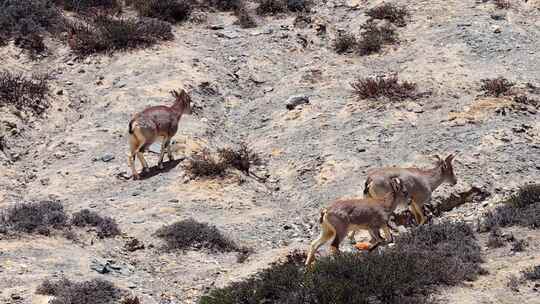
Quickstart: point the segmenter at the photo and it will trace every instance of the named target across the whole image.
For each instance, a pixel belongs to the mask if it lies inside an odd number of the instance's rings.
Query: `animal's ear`
[[[445,162],[450,163],[454,160],[458,153],[458,152],[451,154],[446,157]]]
[[[438,162],[442,162],[443,161],[441,157],[439,155],[436,154],[434,155],[431,156]]]
[[[179,96],[176,90],[171,90],[170,93],[175,99],[178,99]]]

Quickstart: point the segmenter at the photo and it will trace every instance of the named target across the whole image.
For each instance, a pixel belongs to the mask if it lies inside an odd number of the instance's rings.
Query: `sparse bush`
[[[540,265],[539,265],[529,268],[522,272],[523,275],[525,279],[535,281],[540,280]]]
[[[57,3],[61,5],[64,9],[69,11],[84,12],[91,8],[112,9],[115,11],[120,11],[122,6],[119,0],[57,0]]]
[[[134,296],[136,297],[127,297],[122,300],[121,304],[141,304],[141,303],[138,297]]]
[[[398,26],[402,27],[406,25],[406,18],[409,14],[406,8],[402,6],[401,7],[391,3],[385,3],[381,5],[368,10],[365,14],[374,19],[387,20],[392,23],[396,24]]]
[[[540,184],[532,184],[521,187],[517,192],[495,209],[485,214],[483,222],[480,228],[481,231],[489,231],[497,227],[506,227],[514,225],[518,225],[531,228],[540,228]]]
[[[49,228],[55,228],[57,229],[65,227],[67,223],[67,216],[64,211],[62,204],[56,201],[40,201],[42,202],[30,203],[20,203],[4,210],[0,214],[0,227],[5,227],[6,232],[10,230],[17,232],[30,233],[36,232],[42,234],[47,235],[50,233]]]
[[[95,212],[87,209],[84,209],[80,211],[75,213],[74,212],[71,222],[74,226],[83,227],[89,226],[96,227],[98,237],[102,238],[113,237],[120,234],[120,230],[115,220],[109,217],[105,216],[106,217],[101,216]]]
[[[136,0],[131,3],[141,16],[156,18],[169,22],[174,23],[185,21],[189,18],[192,10],[192,4],[187,0]]]
[[[227,165],[220,160],[211,155],[210,151],[207,149],[205,149],[200,152],[192,156],[192,157],[188,162],[186,169],[192,177],[222,177],[226,174]]]
[[[519,290],[519,286],[522,284],[523,280],[514,275],[510,275],[512,276],[509,276],[509,281],[508,279],[507,286],[513,291],[518,292]]]
[[[242,0],[208,0],[208,5],[217,9],[221,11],[233,11],[235,10],[242,5],[243,5]]]
[[[405,81],[400,83],[397,76],[394,75],[389,77],[385,76],[381,76],[365,78],[359,78],[351,84],[355,94],[362,99],[378,99],[382,97],[385,97],[393,101],[398,101],[406,99],[416,99],[419,95],[417,92],[417,84]]]
[[[257,14],[260,15],[274,15],[282,13],[285,13],[287,10],[287,4],[285,0],[260,0],[258,7],[256,9]]]
[[[512,246],[511,251],[516,252],[521,252],[525,251],[528,246],[528,242],[524,239],[518,239],[520,240],[515,240],[512,244]]]
[[[347,33],[343,33],[338,36],[334,42],[333,47],[335,51],[339,54],[345,53],[354,50],[357,46],[357,42],[356,38],[353,34]]]
[[[55,296],[49,302],[49,304],[112,304],[117,303],[121,296],[122,292],[111,283],[101,279],[95,279],[83,282],[73,282],[65,278],[54,282],[46,279],[37,289],[35,293],[44,295]]]
[[[42,114],[49,107],[49,103],[47,99],[47,95],[49,91],[47,76],[40,76],[34,75],[30,77],[26,77],[21,74],[16,74],[6,71],[2,71],[0,74],[0,107],[11,105],[17,109],[23,111],[29,111],[38,115]]]
[[[253,150],[248,147],[246,143],[240,143],[239,149],[235,150],[230,148],[219,149],[218,152],[220,158],[222,162],[228,166],[233,167],[249,175],[249,170],[252,165],[258,165],[262,162],[259,157]]]
[[[306,12],[310,11],[311,2],[308,0],[287,0],[287,9],[292,12]]]
[[[224,236],[222,234],[216,227],[205,223],[198,222],[193,219],[187,219],[163,227],[156,231],[156,235],[166,241],[166,250],[184,250],[190,248],[202,249],[203,248],[222,252],[243,251],[236,243]]]
[[[438,284],[454,285],[464,280],[474,279],[482,270],[478,265],[481,261],[480,248],[476,242],[472,229],[463,223],[452,223],[446,222],[436,225],[422,226],[399,238],[394,248],[386,248],[382,251],[369,253],[343,253],[339,256],[322,258],[308,272],[304,267],[305,255],[296,253],[288,257],[286,261],[273,264],[268,268],[243,281],[233,283],[227,287],[214,290],[200,299],[199,304],[268,303],[366,303],[429,303],[429,295]]]
[[[250,13],[246,6],[245,6],[242,1],[239,7],[235,8],[234,12],[237,18],[237,22],[236,23],[240,25],[243,28],[253,28],[257,26],[256,22],[254,18]]]
[[[15,39],[15,45],[20,48],[28,51],[32,57],[33,56],[44,53],[48,50],[43,41],[43,37],[39,35],[34,33],[35,34],[30,34],[26,36],[20,36]]]
[[[41,34],[45,32],[55,33],[63,28],[63,18],[60,11],[51,0],[2,0],[0,3],[0,36],[4,36],[5,40],[21,36],[27,36],[33,34]]]
[[[504,247],[506,242],[505,243],[505,239],[501,236],[500,229],[495,229],[491,231],[488,238],[487,247],[492,248],[497,248]]]
[[[498,97],[502,95],[507,95],[510,91],[510,90],[514,85],[515,84],[502,77],[497,77],[499,78],[489,79],[483,79],[482,82],[481,90],[485,91],[485,95],[490,96]]]
[[[120,18],[120,19],[105,15],[98,15],[89,22],[89,24],[75,23],[70,24],[70,37],[68,42],[71,48],[76,52],[83,55],[88,55],[94,53],[109,51],[123,50],[149,46],[155,44],[161,40],[171,40],[173,36],[170,23],[151,18],[141,18],[137,19],[131,18]]]
[[[385,24],[378,26],[373,22],[369,22],[363,26],[363,31],[361,34],[361,38],[356,45],[358,46],[357,50],[360,55],[368,55],[379,52],[383,46],[389,44],[393,44],[397,42],[397,34],[394,29],[391,25]]]
[[[507,0],[495,0],[493,1],[496,7],[500,9],[507,9],[511,7],[511,2]]]
[[[249,175],[249,171],[252,165],[259,165],[261,161],[258,155],[249,148],[245,143],[241,143],[239,149],[235,150],[230,148],[224,148],[218,150],[217,156],[213,156],[207,148],[203,150],[192,157],[187,164],[186,169],[192,177],[224,177],[228,168],[235,168]]]

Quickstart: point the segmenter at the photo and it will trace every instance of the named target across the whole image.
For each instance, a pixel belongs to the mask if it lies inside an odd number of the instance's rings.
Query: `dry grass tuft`
[[[121,296],[122,292],[111,283],[101,279],[94,279],[89,281],[79,282],[74,282],[64,278],[58,281],[45,280],[36,290],[36,294],[55,296],[49,302],[49,304],[113,304],[117,303]]]
[[[405,81],[400,83],[397,76],[394,75],[389,77],[385,76],[381,76],[365,78],[358,78],[355,82],[351,83],[355,95],[362,99],[379,99],[383,97],[393,101],[398,101],[406,99],[415,99],[419,97],[417,90],[417,84]]]
[[[353,34],[347,33],[341,33],[336,39],[333,44],[333,47],[336,52],[336,53],[341,54],[351,51],[352,51],[357,48],[357,42],[356,38]]]
[[[409,15],[408,11],[405,7],[396,5],[391,3],[385,3],[381,5],[368,10],[365,14],[373,19],[386,20],[400,27],[406,26],[406,19]]]
[[[384,24],[379,26],[372,22],[369,22],[363,26],[363,31],[357,45],[357,50],[360,55],[369,55],[381,51],[384,45],[393,44],[398,42],[397,34],[392,26],[388,24]]]
[[[48,80],[48,76],[40,76],[34,75],[30,77],[26,77],[21,74],[12,73],[7,71],[0,72],[0,107],[13,106],[18,110],[31,112],[37,115],[43,114],[49,108],[49,101],[46,99],[49,92]]]
[[[508,95],[510,92],[510,90],[515,84],[502,77],[492,79],[483,79],[482,82],[481,90],[485,91],[485,96],[491,96],[498,97],[502,95]]]

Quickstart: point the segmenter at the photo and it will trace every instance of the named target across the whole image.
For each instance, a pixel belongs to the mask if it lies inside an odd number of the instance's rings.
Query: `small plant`
[[[505,240],[501,234],[501,233],[500,229],[495,229],[491,231],[488,238],[487,247],[492,248],[497,248],[504,247],[506,243]]]
[[[287,3],[283,0],[260,0],[259,5],[256,9],[257,14],[260,15],[274,15],[282,13],[285,13],[287,10]]]
[[[396,24],[398,26],[402,27],[406,25],[406,17],[410,15],[405,7],[401,7],[391,3],[385,3],[381,5],[368,10],[365,14],[374,19],[387,20],[392,23]]]
[[[112,304],[117,303],[120,299],[122,292],[111,283],[101,279],[95,279],[83,282],[73,282],[65,278],[58,281],[45,280],[36,290],[36,294],[55,296],[49,302],[49,304],[103,304]]]
[[[368,55],[379,52],[383,46],[389,44],[393,44],[397,42],[397,34],[394,29],[391,25],[385,24],[378,26],[373,22],[369,22],[363,26],[363,31],[361,34],[361,38],[358,42],[357,46],[358,46],[357,50],[360,55]]]
[[[338,36],[334,42],[333,47],[336,52],[336,53],[341,54],[354,50],[357,46],[357,42],[356,38],[353,34],[347,33],[343,33]]]
[[[79,12],[84,12],[91,8],[109,9],[110,10],[112,9],[116,11],[121,11],[121,5],[120,1],[116,0],[56,0],[65,10]]]
[[[511,2],[507,0],[495,0],[493,1],[496,7],[500,9],[507,9],[511,7]]]
[[[508,280],[507,285],[511,290],[517,292],[519,291],[519,287],[522,283],[523,280],[514,275],[510,275]]]
[[[253,28],[257,26],[257,24],[254,18],[250,13],[246,6],[245,6],[242,1],[241,4],[236,8],[235,8],[234,12],[237,18],[237,22],[236,23],[240,25],[243,28]]]
[[[81,210],[81,211],[74,213],[70,223],[75,226],[80,227],[92,226],[97,228],[97,233],[98,237],[103,238],[113,237],[120,234],[120,230],[115,220],[109,217],[103,217],[93,211],[86,209]]]
[[[205,223],[200,223],[192,219],[187,219],[170,225],[164,226],[157,231],[155,235],[165,240],[167,250],[183,250],[191,248],[199,249],[204,248],[222,252],[242,251],[241,249],[236,243],[224,236],[222,234],[216,227]]]
[[[222,162],[228,166],[233,167],[243,172],[248,176],[251,165],[260,165],[261,161],[258,155],[249,148],[246,143],[241,143],[239,149],[235,150],[230,148],[219,149],[218,152],[220,158]]]
[[[141,303],[138,297],[134,296],[136,297],[128,297],[124,298],[121,302],[121,304],[141,304]]]
[[[62,204],[56,201],[40,201],[42,202],[30,203],[20,203],[4,210],[0,214],[0,227],[5,227],[6,232],[10,230],[17,232],[30,233],[36,232],[40,234],[47,235],[50,233],[50,228],[60,229],[67,225],[67,216],[64,211]]]
[[[512,244],[511,252],[521,252],[525,251],[528,246],[528,242],[524,239],[518,239],[520,240],[515,240]]]
[[[389,77],[383,76],[364,78],[359,78],[351,84],[355,94],[362,99],[380,99],[381,97],[385,97],[393,101],[398,101],[406,99],[416,99],[419,95],[417,92],[417,84],[405,81],[400,83],[397,76],[394,75]]]
[[[197,177],[222,177],[226,174],[227,165],[220,160],[215,158],[208,149],[205,149],[200,152],[194,155],[188,162],[186,169],[192,176]]]
[[[29,111],[37,115],[43,114],[49,106],[47,98],[49,91],[48,80],[48,76],[40,76],[34,75],[30,77],[26,77],[21,74],[16,74],[6,71],[0,71],[0,107],[4,107],[10,105],[21,111]]]
[[[141,16],[147,17],[156,18],[169,22],[174,23],[185,21],[188,19],[192,11],[192,7],[190,3],[186,0],[136,0],[131,3]]]
[[[287,9],[292,12],[310,12],[311,2],[307,0],[287,0]]]
[[[526,280],[536,281],[540,280],[540,265],[536,265],[538,266],[531,267],[521,272]]]
[[[502,77],[491,79],[483,79],[482,82],[481,90],[485,91],[485,95],[490,96],[498,97],[502,95],[508,95],[511,89],[515,84]]]
[[[239,149],[235,150],[230,148],[224,148],[218,150],[217,156],[213,156],[209,150],[205,149],[193,156],[189,161],[186,167],[187,171],[194,177],[224,177],[228,168],[235,168],[249,175],[249,171],[252,165],[259,165],[261,161],[258,155],[249,148],[245,143],[241,143]]]
[[[37,55],[45,53],[47,50],[47,48],[43,41],[43,37],[39,35],[34,33],[35,34],[30,34],[26,36],[20,36],[15,39],[15,45],[20,48],[28,51],[33,58]]]
[[[485,214],[483,222],[480,228],[481,231],[489,231],[496,227],[506,227],[514,225],[518,225],[533,228],[540,228],[540,184],[532,184],[521,187],[517,192],[495,209]]]

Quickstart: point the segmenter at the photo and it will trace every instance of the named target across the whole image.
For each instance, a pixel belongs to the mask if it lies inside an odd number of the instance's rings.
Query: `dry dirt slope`
[[[238,265],[234,255],[216,255],[199,252],[164,254],[153,248],[133,253],[123,252],[124,238],[92,242],[86,238],[77,244],[60,237],[25,236],[17,240],[0,240],[0,301],[13,304],[12,293],[22,297],[15,303],[29,303],[41,300],[32,293],[44,277],[65,275],[78,280],[101,276],[142,296],[143,303],[193,303],[206,288],[221,285],[253,272],[292,248],[306,246],[317,228],[313,227],[318,209],[330,200],[361,193],[367,168],[391,164],[430,165],[429,154],[461,150],[456,169],[460,179],[457,190],[477,185],[493,194],[483,205],[466,205],[446,215],[471,221],[516,186],[539,178],[540,121],[537,115],[496,116],[493,105],[504,101],[477,98],[481,78],[503,76],[523,86],[528,82],[540,86],[540,14],[533,4],[519,1],[510,10],[496,11],[491,3],[455,1],[407,1],[413,20],[399,31],[401,45],[385,49],[382,54],[365,57],[334,54],[330,44],[338,29],[357,31],[366,18],[363,12],[380,1],[365,1],[356,10],[337,0],[315,6],[316,22],[327,24],[327,36],[317,36],[314,28],[295,28],[292,17],[261,19],[257,29],[243,30],[232,24],[235,19],[227,14],[211,14],[208,24],[223,24],[224,30],[209,30],[207,24],[178,26],[175,30],[175,40],[151,49],[110,56],[92,57],[76,63],[67,48],[56,46],[52,55],[39,62],[29,62],[10,46],[0,49],[2,67],[23,71],[50,71],[55,77],[54,86],[64,94],[55,97],[49,117],[26,126],[4,112],[1,120],[14,120],[24,131],[14,140],[11,153],[20,153],[19,161],[2,163],[0,206],[52,197],[60,199],[71,213],[86,207],[115,217],[126,235],[159,247],[159,242],[151,233],[164,224],[191,217],[214,224],[243,243],[254,247],[256,252],[245,264]],[[271,175],[266,186],[241,176],[213,181],[185,181],[181,165],[142,181],[121,180],[117,175],[127,170],[125,159],[127,123],[132,113],[147,106],[169,102],[168,90],[188,86],[202,114],[184,118],[177,139],[213,149],[246,140],[268,163],[257,172]],[[470,285],[442,292],[441,297],[451,303],[491,303],[540,302],[533,292],[513,293],[505,287],[506,275],[538,262],[538,232],[528,231],[532,244],[525,254],[508,258],[505,253],[486,253],[491,274]],[[356,77],[398,71],[401,78],[419,83],[420,89],[433,94],[412,104],[372,108],[354,99],[348,83]],[[112,260],[121,270],[103,276],[90,269],[93,261]],[[298,94],[310,95],[311,103],[288,112],[284,104],[289,96]],[[436,195],[446,197],[454,190],[443,187]],[[108,163],[98,159],[107,153],[116,157]],[[208,82],[217,94],[200,85]],[[492,13],[503,15],[501,20],[492,19]],[[103,85],[95,84],[103,76]]]

